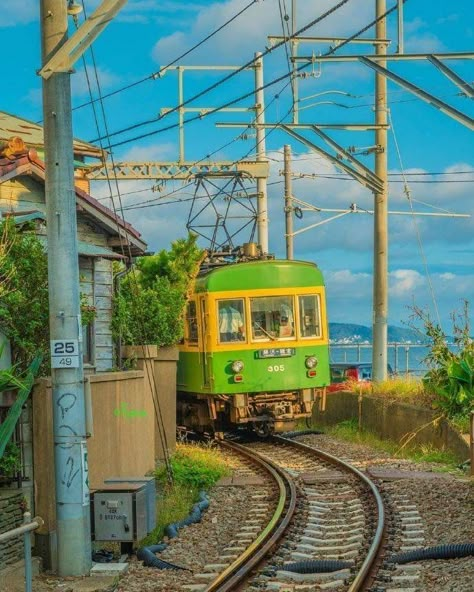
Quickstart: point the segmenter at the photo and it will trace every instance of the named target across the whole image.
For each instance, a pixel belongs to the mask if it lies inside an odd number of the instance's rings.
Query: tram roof
[[[302,261],[276,260],[261,260],[231,264],[213,269],[196,279],[195,292],[207,292],[281,288],[323,286],[324,282],[320,269],[313,263]]]

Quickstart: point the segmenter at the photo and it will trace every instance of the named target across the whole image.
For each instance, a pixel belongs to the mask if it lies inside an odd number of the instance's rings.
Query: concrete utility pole
[[[285,226],[286,248],[286,256],[288,260],[294,260],[293,240],[293,216],[292,193],[291,153],[291,145],[284,145],[284,168],[285,194]]]
[[[375,78],[375,121],[378,126],[375,133],[376,152],[375,157],[375,173],[382,182],[383,186],[381,192],[374,192],[374,272],[373,295],[373,350],[372,354],[373,374],[374,381],[381,381],[387,379],[387,329],[388,307],[388,190],[387,159],[387,81],[384,75],[377,72]],[[386,39],[386,17],[376,22],[376,39],[381,40]],[[376,0],[376,17],[381,17],[386,11],[386,0]],[[376,43],[376,56],[385,56],[388,46],[384,43]],[[386,60],[382,59],[377,63],[382,67],[386,68]]]
[[[48,260],[50,327],[52,354],[52,382],[56,500],[58,571],[60,576],[88,575],[91,567],[91,544],[89,494],[87,461],[82,348],[82,328],[80,312],[79,277],[75,192],[74,187],[73,144],[71,106],[70,72],[55,72],[47,79],[43,79],[43,110],[46,176],[45,185],[47,213]],[[44,65],[67,40],[68,20],[66,0],[41,0],[42,58]]]
[[[255,124],[256,130],[256,158],[257,162],[266,162],[266,151],[265,130],[264,125],[265,121],[264,112],[264,89],[263,62],[260,51],[255,54],[255,85],[256,89],[255,94],[256,104],[255,108],[256,112]],[[267,182],[266,178],[257,178],[257,227],[258,241],[261,247],[263,253],[268,253],[269,248],[268,241],[268,211],[267,188]]]

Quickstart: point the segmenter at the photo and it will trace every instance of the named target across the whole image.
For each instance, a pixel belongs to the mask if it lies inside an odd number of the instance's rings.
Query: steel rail
[[[231,592],[244,580],[251,571],[268,553],[277,541],[282,537],[292,518],[296,507],[296,487],[294,482],[286,472],[271,461],[263,458],[259,455],[250,451],[239,444],[222,441],[219,444],[249,458],[270,473],[277,483],[279,488],[279,499],[277,507],[272,517],[264,529],[250,546],[213,581],[209,585],[204,592]]]
[[[305,444],[298,442],[279,436],[274,436],[273,439],[284,444],[305,450],[314,455],[320,456],[333,464],[340,465],[346,470],[353,473],[368,486],[371,491],[376,502],[377,510],[377,527],[371,544],[363,563],[350,586],[347,592],[359,592],[365,585],[370,572],[376,561],[382,544],[385,527],[385,513],[383,500],[375,484],[365,475],[360,470],[336,457],[319,449],[313,448]]]

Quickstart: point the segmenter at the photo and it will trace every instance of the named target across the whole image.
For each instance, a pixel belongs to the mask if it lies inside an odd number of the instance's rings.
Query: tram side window
[[[245,341],[245,324],[244,303],[244,299],[230,299],[226,300],[218,300],[218,312],[219,342],[221,343],[226,342]]]
[[[290,296],[273,296],[267,297],[252,298],[250,301],[252,326],[252,339],[256,341],[275,340],[294,337],[295,333],[293,305],[293,298]]]
[[[187,306],[186,322],[187,326],[187,338],[190,343],[198,343],[198,326],[197,322],[196,301],[190,301]]]
[[[320,307],[319,302],[319,295],[302,295],[298,297],[299,305],[300,327],[300,332],[302,337],[321,337]]]

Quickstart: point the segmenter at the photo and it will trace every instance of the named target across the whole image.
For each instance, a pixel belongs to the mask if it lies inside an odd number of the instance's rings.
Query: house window
[[[83,351],[83,364],[92,364],[92,323],[90,324],[82,326]]]

